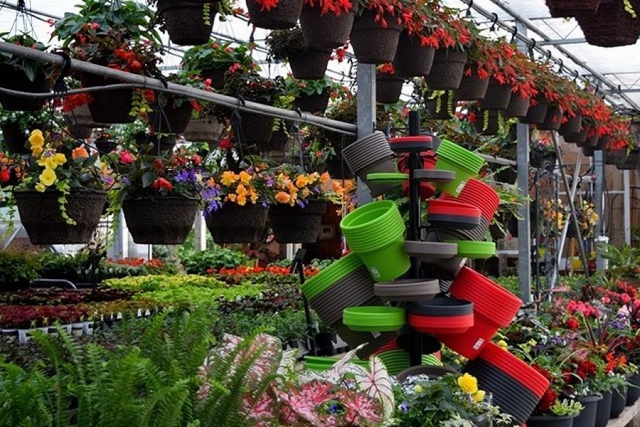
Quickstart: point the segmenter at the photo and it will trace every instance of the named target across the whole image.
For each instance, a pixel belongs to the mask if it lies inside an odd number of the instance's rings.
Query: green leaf
[[[152,185],[152,184],[155,180],[157,176],[158,175],[154,172],[145,172],[142,176],[142,188],[146,188]]]

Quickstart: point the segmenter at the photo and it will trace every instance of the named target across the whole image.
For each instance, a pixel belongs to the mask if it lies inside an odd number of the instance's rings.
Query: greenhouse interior
[[[14,0],[0,1],[0,427],[375,427],[640,427],[640,49],[640,0]]]

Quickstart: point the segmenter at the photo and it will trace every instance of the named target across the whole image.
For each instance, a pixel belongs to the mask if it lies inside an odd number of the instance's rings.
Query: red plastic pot
[[[423,161],[423,169],[431,170],[435,169],[437,159],[436,152],[428,151],[420,154]],[[428,182],[421,182],[420,185],[421,197],[423,200],[428,199],[435,194],[435,187]],[[403,173],[410,173],[408,162],[409,154],[402,154],[398,162],[398,170]],[[405,196],[409,197],[409,182],[407,181],[402,186]]]
[[[477,207],[481,210],[483,216],[487,221],[491,222],[497,210],[500,200],[498,193],[491,187],[483,182],[472,178],[467,183],[457,198],[456,198],[446,193],[441,194],[440,200],[456,201],[458,202],[467,203]]]
[[[464,217],[470,219],[476,219],[479,221],[481,216],[481,212],[479,208],[471,204],[461,202],[446,200],[431,200],[428,205],[428,215],[442,215]]]
[[[416,314],[408,314],[408,323],[416,330],[423,333],[434,333],[457,334],[465,332],[474,325],[474,314],[448,317],[434,316],[427,316]]]
[[[499,369],[532,392],[538,397],[542,397],[549,385],[548,380],[530,366],[512,354],[493,343],[488,343],[482,350],[479,357],[480,358]]]

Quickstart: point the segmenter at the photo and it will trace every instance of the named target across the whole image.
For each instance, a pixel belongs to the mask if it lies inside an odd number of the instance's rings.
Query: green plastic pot
[[[377,201],[365,205],[352,212],[341,221],[340,226],[349,246],[354,253],[358,254],[375,281],[388,281],[393,280],[405,273],[410,268],[410,259],[404,249],[404,243],[405,225],[394,201]]]
[[[453,243],[458,245],[458,257],[476,259],[486,259],[495,255],[496,247],[494,242],[473,241],[457,240],[445,240],[445,243]]]
[[[380,172],[382,173],[371,173],[367,175],[367,180],[369,185],[374,184],[397,185],[395,186],[401,185],[409,179],[409,175],[405,173],[394,172],[388,173]]]
[[[362,307],[354,307],[348,308],[343,311],[343,323],[352,330],[357,331],[394,331],[403,327],[406,323],[406,314],[404,309],[396,307],[380,306],[366,306]]]
[[[438,158],[436,165],[436,170],[446,170],[456,172],[456,178],[448,183],[439,182],[433,183],[437,188],[455,197],[459,195],[469,179],[477,176],[478,173],[484,164],[484,160],[472,152],[451,142],[446,140],[442,140],[437,152]]]
[[[362,266],[363,262],[356,253],[351,253],[346,256],[334,262],[319,273],[305,282],[300,289],[308,300],[312,300],[326,289],[330,287],[342,278],[352,273]]]

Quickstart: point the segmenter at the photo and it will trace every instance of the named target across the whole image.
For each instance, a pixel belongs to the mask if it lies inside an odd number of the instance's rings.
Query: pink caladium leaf
[[[385,419],[391,417],[394,410],[394,396],[390,378],[385,366],[377,356],[370,359],[370,368],[368,372],[364,370],[364,375],[357,375],[356,380],[361,390],[379,402],[382,408]]]
[[[314,381],[305,384],[300,387],[285,391],[276,390],[277,395],[289,409],[293,411],[296,415],[309,423],[313,426],[322,427],[325,425],[317,411],[320,407],[334,398],[333,390],[334,385],[328,382]]]
[[[378,425],[382,421],[381,408],[381,404],[363,392],[358,392],[351,390],[339,390],[338,395],[339,399],[346,411],[346,420],[349,425],[368,426]]]

